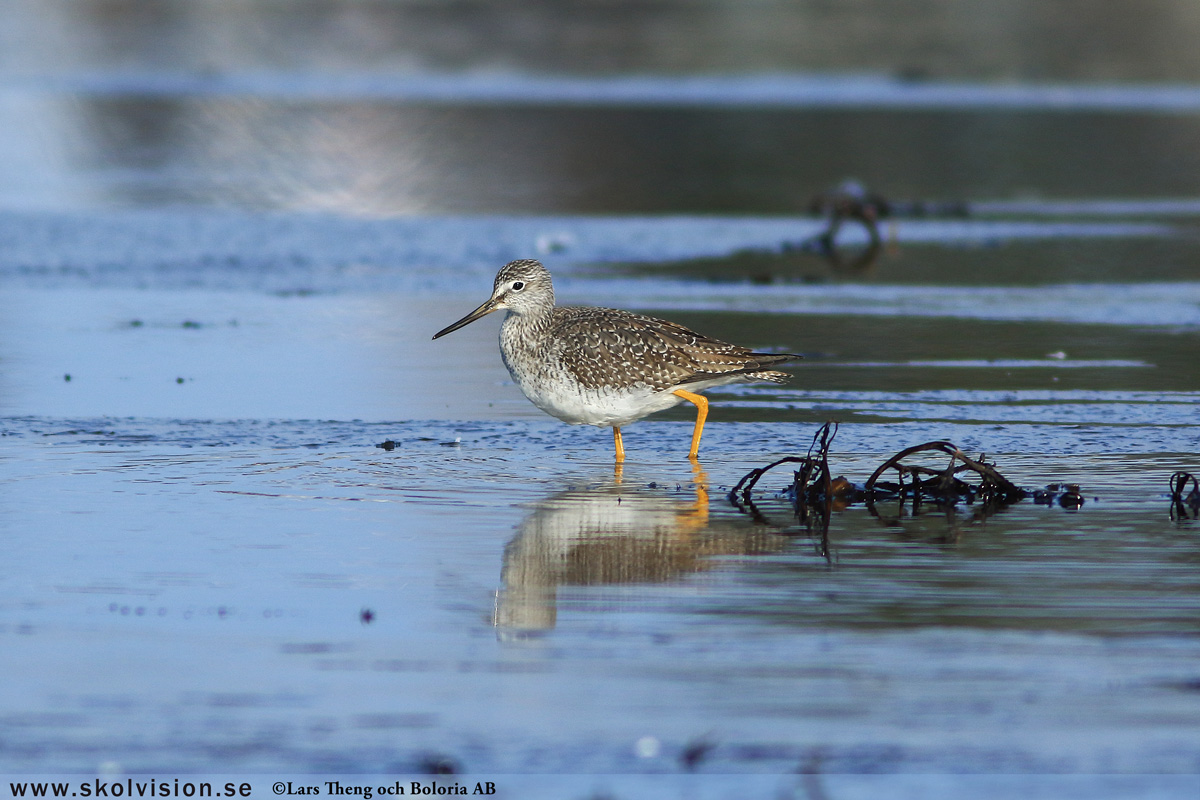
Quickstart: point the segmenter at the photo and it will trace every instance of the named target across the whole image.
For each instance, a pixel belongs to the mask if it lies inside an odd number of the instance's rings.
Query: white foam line
[[[1109,218],[1126,218],[1134,216],[1171,217],[1190,217],[1200,215],[1200,198],[1185,198],[1070,200],[985,201],[969,203],[970,212],[975,215],[1004,215],[1021,214],[1036,215],[1040,217],[1065,216],[1079,216]]]
[[[456,74],[404,73],[313,74],[262,72],[219,74],[124,72],[101,72],[62,77],[30,78],[8,82],[10,87],[101,95],[218,95],[340,100],[373,99],[432,104],[525,104],[603,106],[814,108],[893,108],[971,110],[1048,110],[1181,113],[1200,112],[1200,86],[1182,85],[983,84],[939,82],[910,82],[879,76],[788,74],[586,77],[493,72]]]
[[[921,368],[992,368],[1017,369],[1040,368],[1069,369],[1092,368],[1145,368],[1155,366],[1147,362],[1132,360],[1068,360],[1001,359],[997,360],[922,360],[888,362],[812,362],[823,367],[878,368],[912,367]]]
[[[1125,284],[1068,284],[1027,287],[970,287],[839,284],[807,285],[694,284],[687,281],[636,280],[587,283],[589,303],[643,309],[707,310],[826,315],[934,317],[1002,321],[1031,321],[1163,327],[1200,328],[1200,282]]]

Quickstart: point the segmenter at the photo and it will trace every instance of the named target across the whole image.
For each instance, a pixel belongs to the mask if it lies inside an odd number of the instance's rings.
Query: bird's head
[[[550,274],[538,260],[524,259],[510,262],[500,269],[496,276],[491,297],[476,309],[461,319],[435,334],[435,339],[459,329],[492,312],[504,309],[516,314],[534,314],[547,312],[554,307],[554,292]]]

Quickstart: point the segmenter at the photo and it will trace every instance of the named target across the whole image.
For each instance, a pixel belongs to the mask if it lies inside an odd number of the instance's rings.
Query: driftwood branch
[[[1170,515],[1172,520],[1200,519],[1200,482],[1191,472],[1179,471],[1171,475],[1170,482],[1172,505]],[[1191,489],[1189,493],[1185,494],[1190,483]]]
[[[928,495],[937,500],[957,502],[961,499],[971,503],[977,498],[987,502],[1009,503],[1025,498],[1027,493],[1009,481],[981,456],[978,460],[970,458],[950,441],[933,441],[907,448],[894,455],[878,467],[866,482],[864,491],[870,501],[882,496],[911,495],[917,497]],[[950,456],[946,469],[938,470],[923,466],[905,464],[904,459],[921,452],[940,452]],[[880,478],[889,470],[896,470],[898,483],[881,482]],[[979,485],[975,486],[963,480],[960,476],[973,472],[979,479]],[[912,479],[906,486],[905,477]]]

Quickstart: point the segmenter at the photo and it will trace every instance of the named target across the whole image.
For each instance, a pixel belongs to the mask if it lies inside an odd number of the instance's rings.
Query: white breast
[[[624,426],[649,414],[675,406],[682,400],[669,392],[656,392],[644,385],[622,388],[603,387],[594,389],[584,388],[570,371],[559,360],[556,353],[549,349],[532,358],[529,350],[522,348],[518,356],[513,340],[523,334],[510,323],[511,316],[501,328],[500,347],[504,362],[514,381],[530,401],[540,410],[570,424],[586,424],[600,426]]]
[[[522,380],[513,375],[522,391],[537,408],[567,423],[603,426],[625,426],[652,413],[672,407],[681,402],[680,398],[668,392],[654,392],[647,387],[618,391],[581,390],[576,382],[564,381]]]

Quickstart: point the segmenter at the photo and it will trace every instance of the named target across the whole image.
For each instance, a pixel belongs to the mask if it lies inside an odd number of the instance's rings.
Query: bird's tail
[[[773,371],[763,371],[750,373],[750,377],[759,380],[767,381],[778,384],[783,384],[788,382],[790,376],[785,372]]]
[[[788,353],[753,353],[761,366],[773,366],[804,358],[800,354]],[[790,376],[785,372],[774,370],[762,370],[749,373],[754,379],[780,384],[788,382]]]

